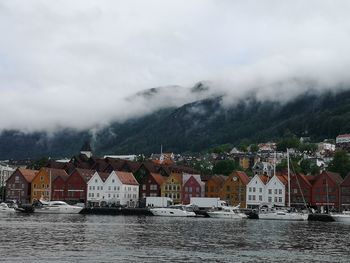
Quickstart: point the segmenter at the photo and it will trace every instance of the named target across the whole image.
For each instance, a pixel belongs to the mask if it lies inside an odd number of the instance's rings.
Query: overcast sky
[[[0,89],[1,93],[0,108],[0,129],[19,129],[23,131],[35,131],[40,130],[55,131],[62,128],[88,129],[105,125],[112,121],[148,113],[158,108],[171,105],[178,106],[197,98],[193,98],[187,89],[199,81],[210,83],[211,93],[226,94],[226,102],[230,103],[253,90],[257,92],[257,98],[264,100],[287,100],[311,88],[321,90],[349,84],[350,52],[350,1],[304,1],[268,1],[200,0],[148,1],[58,0],[0,0]],[[172,85],[155,99],[145,99],[132,95],[145,89]]]

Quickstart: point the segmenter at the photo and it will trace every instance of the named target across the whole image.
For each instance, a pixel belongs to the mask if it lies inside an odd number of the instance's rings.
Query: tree
[[[304,174],[311,174],[315,175],[320,173],[320,168],[314,163],[309,159],[303,159],[300,163],[300,171]]]
[[[232,173],[235,170],[239,168],[236,162],[232,160],[222,160],[224,161],[219,161],[216,163],[215,164],[213,168],[213,173],[215,174],[219,174],[228,175]]]
[[[288,137],[280,140],[277,144],[277,151],[286,151],[287,148],[292,148],[297,149],[299,147],[300,141],[295,137]]]
[[[329,164],[328,169],[329,171],[338,173],[344,178],[350,171],[350,159],[346,151],[342,150],[338,150],[335,154],[333,159]]]
[[[43,167],[47,166],[48,162],[49,162],[49,158],[47,157],[43,157],[37,160],[32,161],[30,165],[27,166],[28,169],[31,169],[38,170]]]

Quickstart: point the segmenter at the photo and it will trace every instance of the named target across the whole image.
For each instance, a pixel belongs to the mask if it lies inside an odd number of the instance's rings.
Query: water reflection
[[[259,262],[303,262],[307,261],[330,262],[348,262],[348,256],[350,252],[350,241],[348,237],[350,225],[335,223],[313,222],[288,222],[249,220],[235,221],[204,218],[174,218],[122,216],[64,215],[27,215],[0,215],[0,253],[2,257],[2,262],[70,262],[78,261],[91,262]]]

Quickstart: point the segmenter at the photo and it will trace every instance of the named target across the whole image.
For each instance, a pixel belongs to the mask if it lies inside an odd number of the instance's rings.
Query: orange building
[[[220,197],[220,191],[222,188],[227,178],[227,176],[221,175],[213,175],[212,177],[207,180],[205,190],[205,196],[208,197]]]
[[[236,206],[237,206],[239,203],[241,208],[246,208],[246,187],[250,180],[246,173],[239,171],[235,171],[230,175],[228,176],[220,191],[220,196],[221,200],[225,200],[229,205]]]
[[[31,185],[31,202],[38,200],[43,199],[48,201],[52,199],[52,187],[51,185],[53,181],[58,177],[56,176],[60,176],[63,174],[67,175],[65,171],[63,169],[41,168],[34,178],[33,179]]]

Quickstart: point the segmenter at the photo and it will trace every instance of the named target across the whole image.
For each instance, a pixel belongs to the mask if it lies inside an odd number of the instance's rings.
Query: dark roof
[[[87,141],[85,141],[81,149],[81,151],[87,152],[91,152],[92,151],[91,148],[90,143]]]
[[[93,176],[95,172],[94,170],[86,169],[76,168],[71,174],[75,172],[78,172],[82,178],[83,178],[85,182],[88,182],[92,176]]]

